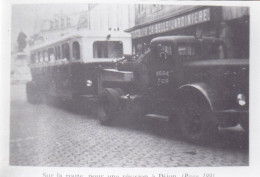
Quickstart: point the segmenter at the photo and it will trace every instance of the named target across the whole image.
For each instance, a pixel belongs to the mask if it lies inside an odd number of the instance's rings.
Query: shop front
[[[177,13],[173,11],[166,17],[159,19],[155,21],[151,20],[147,23],[139,23],[132,28],[126,30],[126,32],[130,32],[132,36],[133,50],[133,54],[139,55],[147,50],[147,46],[153,38],[160,36],[181,35],[188,35],[200,37],[201,36],[209,36],[223,39],[227,45],[228,53],[227,53],[229,58],[239,58],[248,57],[249,45],[249,15],[248,8],[241,8],[239,7],[231,8],[216,6],[194,6],[187,10]],[[231,15],[227,12],[233,11]]]
[[[147,49],[146,45],[149,44],[152,39],[159,36],[176,35],[184,35],[211,36],[215,36],[218,34],[218,30],[217,26],[219,26],[220,20],[220,15],[221,9],[218,7],[193,7],[190,11],[176,16],[150,23],[145,25],[141,24],[130,29],[126,30],[126,31],[131,33],[133,41],[133,53],[138,54],[142,53]]]
[[[247,7],[223,7],[222,14],[223,22],[222,20],[221,26],[222,24],[221,32],[219,38],[220,38],[225,41],[225,43],[227,47],[227,54],[229,58],[249,58],[249,29],[250,23],[249,12],[249,8]]]

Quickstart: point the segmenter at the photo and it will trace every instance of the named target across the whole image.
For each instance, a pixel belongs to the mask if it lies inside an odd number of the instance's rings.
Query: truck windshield
[[[118,58],[123,57],[123,45],[121,41],[95,41],[93,44],[93,57],[96,58]]]

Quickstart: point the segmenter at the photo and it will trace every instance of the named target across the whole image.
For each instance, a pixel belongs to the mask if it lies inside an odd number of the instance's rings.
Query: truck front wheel
[[[97,114],[99,121],[102,125],[110,125],[118,115],[119,111],[119,101],[121,94],[122,96],[122,90],[120,89],[116,89],[108,88],[104,90],[104,91],[100,96],[98,110]]]
[[[209,140],[211,140],[213,135],[217,132],[218,127],[212,114],[211,111],[206,104],[198,103],[196,101],[188,100],[190,101],[185,101],[182,105],[180,109],[179,119],[180,131],[184,138],[192,142],[199,143],[209,142]]]

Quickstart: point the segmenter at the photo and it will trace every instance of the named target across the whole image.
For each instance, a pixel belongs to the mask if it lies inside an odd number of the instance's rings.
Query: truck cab
[[[113,120],[118,110],[132,110],[150,118],[161,119],[178,125],[183,136],[188,139],[194,141],[201,141],[205,136],[213,133],[220,126],[225,127],[230,126],[234,126],[240,123],[248,132],[248,115],[249,59],[225,59],[225,46],[222,40],[211,37],[206,37],[198,38],[191,36],[165,36],[152,39],[149,50],[143,54],[137,59],[128,59],[117,63],[117,70],[103,71],[101,80],[105,89],[101,97],[101,106],[108,108],[105,112],[101,123],[107,123]],[[106,113],[112,113],[111,115]]]

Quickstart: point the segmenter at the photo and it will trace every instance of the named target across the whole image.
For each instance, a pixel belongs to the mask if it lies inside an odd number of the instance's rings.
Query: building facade
[[[90,30],[113,31],[123,31],[134,25],[134,14],[135,10],[134,9],[134,5],[124,4],[104,4],[100,3],[102,4],[90,4],[89,9],[89,13],[90,25],[89,23]]]
[[[127,29],[134,25],[134,19],[135,21],[134,14],[135,10],[134,9],[134,5],[122,4],[107,4],[101,3],[99,4],[88,4],[86,10],[79,12],[68,14],[57,14],[50,19],[36,20],[35,25],[38,28],[37,33],[34,34],[29,42],[31,46],[39,44],[47,41],[50,39],[52,40],[71,33],[75,33],[79,31],[116,31],[123,32]]]
[[[133,41],[133,53],[138,54],[142,53],[146,49],[145,45],[150,43],[152,39],[159,36],[176,35],[208,36],[219,38],[225,41],[227,52],[227,58],[249,58],[249,7],[232,7],[210,6],[180,6],[172,5],[150,4],[135,4],[135,25],[131,28],[127,29],[126,31],[131,33]]]
[[[49,41],[47,40],[52,40],[73,32],[77,31],[79,28],[83,28],[87,29],[89,26],[88,10],[80,12],[69,14],[56,14],[52,17],[54,18],[46,19],[40,19],[35,20],[35,25],[34,33],[31,37],[31,38],[28,42],[30,46],[32,46],[40,44]]]

